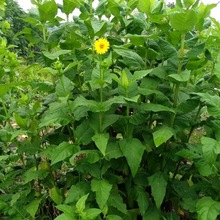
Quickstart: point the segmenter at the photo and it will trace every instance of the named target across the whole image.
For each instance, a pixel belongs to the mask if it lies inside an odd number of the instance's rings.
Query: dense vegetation
[[[216,220],[220,214],[220,57],[220,25],[215,19],[210,17],[210,12],[217,4],[205,5],[198,0],[176,0],[176,4],[169,8],[162,0],[101,0],[96,8],[91,0],[63,0],[63,5],[57,5],[54,0],[31,0],[37,9],[22,17],[26,27],[15,36],[23,36],[31,53],[22,57],[6,39],[7,31],[11,30],[4,16],[7,6],[4,0],[0,0],[0,156],[0,218],[14,220],[33,219],[70,220],[79,219],[134,220],[138,219],[165,220]],[[67,15],[67,23],[57,16],[58,9]],[[77,9],[80,15],[72,17],[72,12]]]

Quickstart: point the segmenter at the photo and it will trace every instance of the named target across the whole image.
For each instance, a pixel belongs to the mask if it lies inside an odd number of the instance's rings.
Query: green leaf
[[[63,199],[63,197],[61,193],[61,190],[56,187],[53,187],[53,188],[49,190],[49,193],[52,200],[57,204],[58,204],[58,205],[62,203]]]
[[[193,10],[187,10],[183,12],[175,12],[170,15],[170,23],[173,29],[177,30],[178,31],[184,32],[191,31],[194,27],[196,24],[198,20],[197,17],[197,13]]]
[[[159,210],[162,203],[166,193],[166,189],[167,183],[166,179],[164,178],[164,174],[161,172],[157,172],[148,178],[149,184],[151,187],[153,197],[157,207]]]
[[[115,159],[122,157],[123,157],[123,155],[120,148],[118,141],[116,142],[112,142],[108,143],[106,150],[105,156],[106,160],[110,160],[114,158]]]
[[[91,220],[97,219],[96,218],[102,211],[100,209],[94,208],[88,208],[90,209],[86,209],[85,214],[86,212],[85,216],[87,216],[84,218],[88,219],[92,219]]]
[[[122,217],[121,217],[117,215],[107,215],[107,216],[106,220],[123,220]]]
[[[64,213],[60,215],[53,220],[78,220],[78,217]]]
[[[143,220],[147,220],[151,219],[156,220],[161,220],[161,217],[160,210],[159,210],[155,207],[151,207],[153,208],[148,209],[144,215],[143,218]]]
[[[122,62],[126,65],[132,69],[136,70],[141,69],[143,69],[145,64],[141,57],[136,53],[132,51],[123,49],[119,49],[113,48],[113,49],[116,53],[122,57]]]
[[[73,206],[66,205],[62,204],[58,205],[57,204],[56,208],[66,214],[70,216],[73,216],[74,210]]]
[[[26,211],[34,218],[40,204],[42,199],[34,199],[36,200],[32,200],[26,207]]]
[[[168,112],[175,113],[175,111],[171,108],[163,105],[150,103],[144,103],[140,105],[140,108],[141,112]]]
[[[55,1],[53,0],[49,0],[51,1],[44,1],[43,4],[39,5],[38,7],[40,20],[42,23],[46,23],[48,21],[53,21],[56,15],[57,15],[58,7]]]
[[[55,60],[59,58],[59,56],[67,54],[71,52],[71,50],[59,50],[52,53],[47,51],[44,51],[42,52],[44,56],[51,60]]]
[[[160,128],[154,132],[153,133],[153,139],[156,147],[158,147],[162,144],[169,140],[171,137],[175,135],[175,133],[173,129],[169,127],[164,126]]]
[[[127,210],[126,205],[123,201],[123,199],[117,191],[112,191],[109,197],[109,199],[107,203],[108,206],[111,206],[115,208],[122,213],[127,214]]]
[[[145,147],[138,139],[132,138],[128,139],[125,139],[119,142],[121,150],[126,159],[129,166],[131,170],[132,175],[133,177],[135,176],[137,172],[142,159],[143,154],[145,150]]]
[[[109,138],[109,133],[102,134],[98,133],[96,134],[92,137],[92,139],[95,143],[97,147],[101,152],[103,155],[104,157],[105,155],[105,153]]]
[[[190,78],[190,71],[188,70],[186,70],[184,71],[179,74],[170,74],[168,77],[169,79],[175,83],[181,83],[188,82]]]
[[[77,0],[63,0],[63,5],[62,12],[68,15],[72,13],[74,9],[80,6],[80,2]]]
[[[220,202],[215,201],[210,197],[204,197],[197,201],[196,207],[198,215],[198,220],[216,220],[218,215],[220,214]]]
[[[80,151],[80,150],[79,146],[74,144],[70,144],[66,142],[64,142],[55,147],[51,147],[50,149],[43,152],[42,151],[42,155],[44,155],[51,159],[51,165],[52,165],[64,160],[74,154]]]
[[[27,119],[25,118],[23,118],[19,115],[15,113],[14,112],[14,117],[16,122],[19,126],[19,127],[23,129],[27,129]]]
[[[49,172],[44,170],[33,170],[33,168],[31,168],[31,169],[25,172],[23,176],[24,178],[24,182],[27,183],[33,180],[41,179],[45,179],[48,176]]]
[[[220,117],[220,110],[219,112],[220,106],[220,97],[216,95],[211,95],[207,93],[191,93],[198,96],[199,96],[201,101],[202,101],[203,103],[204,101],[207,106],[208,113],[212,116],[216,117]]]
[[[147,195],[147,194],[144,189],[139,187],[140,188],[136,187],[135,189],[136,197],[138,198],[136,198],[139,208],[141,215],[143,216],[147,209],[148,209],[149,205],[149,199]]]
[[[98,204],[100,209],[103,209],[107,202],[110,195],[110,192],[112,188],[112,185],[108,182],[106,180],[102,180],[94,179],[91,181],[91,187],[92,191],[96,193],[96,200]]]
[[[146,13],[148,15],[150,15],[152,10],[155,6],[156,3],[155,0],[147,0],[149,1],[143,0],[139,0],[138,3],[137,7],[139,11]]]
[[[89,195],[89,193],[85,195],[80,198],[76,204],[76,207],[79,213],[83,212],[85,208],[85,204],[87,199]]]
[[[76,184],[71,186],[71,187],[67,195],[65,200],[65,204],[69,204],[75,202],[76,202],[84,195],[90,192],[90,183],[86,182],[79,182]]]
[[[68,78],[63,75],[57,83],[56,86],[56,94],[60,97],[66,97],[70,95],[72,90],[73,90],[74,87],[72,81]]]

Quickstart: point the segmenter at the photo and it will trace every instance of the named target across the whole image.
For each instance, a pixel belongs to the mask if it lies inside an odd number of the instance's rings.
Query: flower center
[[[103,49],[105,45],[104,44],[100,44],[100,49]]]

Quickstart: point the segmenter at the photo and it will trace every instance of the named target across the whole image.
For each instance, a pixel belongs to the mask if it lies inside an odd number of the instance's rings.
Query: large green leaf
[[[72,155],[76,153],[80,150],[79,146],[78,146],[74,144],[70,144],[66,142],[64,142],[55,147],[50,147],[41,154],[47,156],[50,160],[51,158],[51,165],[55,164],[56,163],[64,160]]]
[[[59,56],[67,54],[71,52],[71,50],[57,50],[59,51],[52,52],[44,51],[42,52],[44,56],[51,60],[55,60],[59,58]]]
[[[170,23],[172,27],[173,28],[178,31],[184,32],[191,31],[193,29],[197,22],[197,14],[194,10],[190,9],[192,10],[188,10],[181,12],[175,12],[170,15]]]
[[[184,71],[179,74],[175,73],[177,74],[170,74],[168,77],[170,80],[176,83],[181,83],[188,82],[190,78],[190,71],[188,70],[186,70]]]
[[[147,209],[148,209],[149,205],[149,199],[147,195],[147,194],[144,189],[140,187],[137,187],[135,188],[136,198],[137,196],[136,200],[138,204],[140,211],[141,215],[143,216]]]
[[[156,3],[155,0],[147,0],[149,1],[143,0],[139,0],[138,3],[137,8],[138,6],[138,10],[145,13],[149,16],[150,15],[152,10],[154,7]]]
[[[109,199],[111,188],[112,190],[112,186],[108,181],[104,180],[94,179],[91,181],[91,187],[92,191],[96,193],[96,200],[98,204],[100,209],[103,209],[106,204],[108,199]]]
[[[171,137],[175,135],[175,133],[173,129],[169,127],[164,126],[154,132],[153,133],[153,139],[156,147],[158,147],[162,144],[169,140]]]
[[[197,202],[196,207],[198,215],[198,220],[216,220],[218,215],[220,214],[220,202],[216,201],[215,201],[210,197],[203,197]]]
[[[136,53],[130,50],[121,49],[113,48],[113,49],[116,53],[122,57],[122,62],[126,64],[126,65],[132,69],[136,70],[143,69],[145,65],[145,64],[142,58]]]
[[[175,113],[175,111],[171,108],[160,104],[148,103],[144,103],[140,105],[140,108],[141,112],[168,112]]]
[[[101,152],[103,155],[104,157],[105,155],[105,153],[108,142],[109,136],[109,134],[107,133],[103,134],[105,133],[99,134],[101,133],[99,133],[95,134],[92,138],[92,139],[95,143],[97,147]]]
[[[167,182],[165,178],[163,173],[161,172],[157,172],[148,178],[149,184],[151,187],[153,197],[155,202],[158,209],[160,209],[160,207],[162,203],[166,193],[166,190]]]
[[[56,94],[60,97],[66,97],[70,95],[73,88],[74,87],[72,81],[68,78],[64,76],[63,75],[57,83],[56,88]]]
[[[48,1],[44,1],[43,4],[39,5],[38,7],[40,20],[42,23],[46,23],[48,21],[53,21],[56,15],[57,15],[58,7],[55,1],[56,0],[50,0]]]
[[[96,218],[102,211],[100,209],[94,208],[88,208],[90,209],[86,209],[85,214],[86,212],[85,217],[85,219],[92,220],[96,219]]]
[[[72,13],[74,9],[80,6],[80,1],[76,0],[63,0],[63,7],[62,9],[63,13],[67,14],[68,15]]]
[[[60,204],[62,203],[63,199],[63,197],[60,189],[58,189],[55,185],[53,188],[49,190],[49,193],[51,198],[55,203],[59,205]]]
[[[90,190],[90,183],[88,182],[79,182],[76,184],[71,186],[70,190],[69,190],[65,200],[65,204],[69,204],[75,202],[76,202],[83,196],[90,192],[91,188]]]
[[[138,139],[132,138],[128,139],[125,139],[119,142],[121,150],[126,159],[129,166],[131,170],[132,175],[133,177],[135,176],[137,172],[142,159],[143,154],[145,150],[145,147]]]
[[[119,211],[125,214],[127,214],[127,210],[126,205],[123,201],[123,199],[117,191],[112,191],[109,197],[108,203],[107,201],[108,206],[111,206],[115,208]]]
[[[41,202],[41,199],[34,199],[36,200],[32,200],[26,207],[26,211],[34,218],[36,213],[37,213],[37,211]]]

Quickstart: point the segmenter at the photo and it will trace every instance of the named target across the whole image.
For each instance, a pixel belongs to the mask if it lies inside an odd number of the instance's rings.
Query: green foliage
[[[220,146],[220,88],[219,65],[220,25],[215,19],[209,17],[211,10],[216,4],[205,5],[198,0],[179,0],[171,7],[165,6],[164,1],[128,0],[102,0],[95,9],[93,1],[63,0],[63,4],[58,4],[53,0],[31,0],[37,8],[21,19],[27,24],[16,36],[21,36],[35,49],[28,59],[30,65],[22,63],[21,57],[13,51],[14,47],[11,42],[6,40],[10,25],[3,19],[5,8],[4,1],[0,0],[0,23],[1,27],[0,52],[0,219],[53,219],[57,220],[90,219],[125,220],[147,219],[160,220],[183,219],[216,220],[220,214],[219,204]],[[106,38],[111,45],[105,52],[98,54],[107,45],[94,45],[97,38]],[[59,8],[66,14],[67,22],[56,16]],[[75,8],[79,12],[79,16],[70,17]],[[34,25],[36,29],[32,29],[29,25]]]

